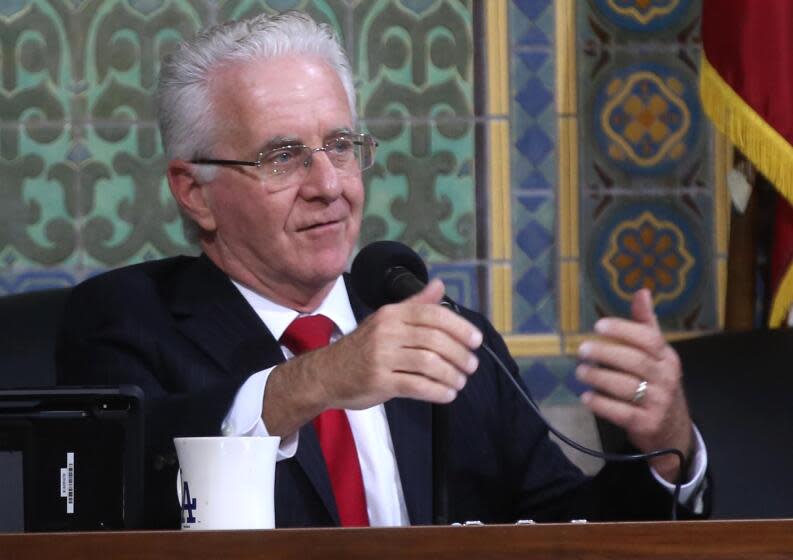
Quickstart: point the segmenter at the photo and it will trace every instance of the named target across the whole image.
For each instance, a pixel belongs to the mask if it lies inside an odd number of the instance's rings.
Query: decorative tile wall
[[[718,327],[716,298],[712,164],[709,128],[701,110],[697,90],[697,62],[699,58],[699,2],[682,0],[645,2],[593,0],[578,14],[580,54],[578,67],[580,136],[581,218],[582,277],[581,326],[585,331],[603,314],[629,315],[631,294],[642,285],[652,289],[660,322],[668,330],[706,330]]]
[[[152,98],[160,59],[180,40],[208,24],[267,11],[302,9],[336,29],[353,61],[361,126],[380,138],[378,162],[366,175],[367,197],[361,243],[385,237],[410,244],[427,260],[432,274],[445,279],[452,297],[489,315],[501,331],[538,399],[554,404],[570,403],[582,389],[571,376],[576,361],[569,356],[600,315],[628,313],[628,296],[640,286],[653,286],[662,325],[673,333],[717,328],[723,253],[718,251],[720,224],[710,130],[700,110],[696,93],[700,1],[688,0],[4,0],[0,10],[0,294],[71,285],[102,270],[163,256],[197,251],[185,241],[178,213],[168,193]]]
[[[491,250],[492,316],[503,333],[536,397],[557,404],[572,403],[583,388],[573,378],[574,352],[598,318],[607,315],[630,316],[630,295],[643,285],[653,289],[657,314],[665,330],[672,336],[716,329],[720,326],[719,307],[724,285],[724,187],[715,184],[717,164],[712,133],[700,109],[697,91],[697,64],[700,52],[699,19],[701,4],[695,0],[556,0],[512,0],[503,13],[489,3],[487,16],[503,18],[509,31],[505,58],[509,67],[508,109],[509,175],[504,177],[491,167],[491,203],[499,204],[499,181],[507,185],[508,210],[491,214],[489,229],[495,238],[505,234],[511,242],[507,251]],[[504,133],[495,123],[502,115],[492,106],[490,144],[497,144]],[[489,56],[488,83],[491,95],[499,95],[497,70]],[[508,216],[509,227],[501,225],[495,217]],[[488,47],[491,51],[496,34],[490,33]]]

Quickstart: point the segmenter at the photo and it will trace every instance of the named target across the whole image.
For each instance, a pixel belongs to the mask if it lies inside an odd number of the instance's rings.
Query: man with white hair
[[[524,517],[538,520],[658,518],[669,512],[671,484],[681,471],[675,457],[654,458],[652,465],[610,465],[591,480],[580,473],[549,440],[546,428],[479,346],[486,341],[517,376],[517,368],[499,335],[482,315],[466,310],[459,315],[439,305],[445,288],[436,279],[407,301],[373,310],[362,303],[343,275],[358,240],[364,199],[361,171],[373,163],[377,142],[356,128],[355,97],[349,64],[332,31],[302,14],[290,13],[218,25],[181,46],[163,65],[157,101],[171,193],[194,229],[203,252],[199,258],[177,257],[112,271],[77,286],[68,307],[57,354],[61,383],[137,384],[145,391],[147,407],[147,524],[153,527],[176,527],[174,436],[279,435],[282,439],[276,476],[276,526],[431,524],[432,520],[431,403],[446,403],[449,415],[448,470],[450,521],[511,522]],[[581,354],[591,365],[580,367],[579,377],[594,388],[583,399],[593,411],[626,428],[632,444],[645,452],[673,446],[691,458],[682,503],[697,497],[704,470],[704,452],[690,420],[681,386],[679,360],[661,336],[646,289],[634,298],[634,320],[607,319],[597,324],[604,339],[583,344]]]

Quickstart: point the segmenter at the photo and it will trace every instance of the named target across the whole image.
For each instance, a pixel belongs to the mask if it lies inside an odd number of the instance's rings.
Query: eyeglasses
[[[268,187],[275,190],[286,188],[303,178],[310,167],[315,153],[324,151],[330,161],[339,172],[348,175],[358,173],[372,166],[378,142],[368,133],[339,135],[328,140],[322,147],[314,148],[301,144],[283,146],[259,153],[256,161],[248,161],[198,158],[190,161],[194,164],[251,166],[257,168],[257,174]]]

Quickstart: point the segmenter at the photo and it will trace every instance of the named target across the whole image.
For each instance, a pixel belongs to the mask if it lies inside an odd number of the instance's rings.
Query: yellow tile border
[[[561,114],[572,114],[577,112],[576,46],[576,15],[574,0],[555,0],[555,40],[556,100],[557,112]]]
[[[579,164],[577,106],[576,38],[575,13],[575,4],[573,0],[555,0],[555,29],[556,103],[558,132],[558,221],[560,270],[559,279],[559,300],[560,326],[562,333],[577,333],[580,329],[580,308],[579,295],[580,291],[579,200]]]
[[[565,355],[576,355],[578,348],[583,341],[590,339],[595,338],[595,334],[577,334],[573,335],[569,335],[564,338],[562,353]]]
[[[511,355],[516,358],[538,356],[552,356],[559,355],[561,348],[561,338],[556,335],[512,335],[505,337],[505,341],[509,350]]]
[[[495,260],[511,260],[511,254],[510,169],[510,159],[509,122],[505,120],[489,121],[488,128],[488,169],[490,201],[490,257]],[[510,111],[509,52],[508,7],[507,0],[491,0],[486,3],[487,57],[487,80],[488,84],[487,111],[489,116],[508,116]]]
[[[560,293],[561,301],[559,306],[560,312],[560,325],[563,333],[576,333],[580,331],[580,274],[578,262],[562,262],[560,265]]]
[[[510,190],[509,123],[505,121],[490,121],[488,128],[489,132],[488,155],[490,206],[490,257],[495,260],[510,260],[512,256],[512,236],[510,202]]]
[[[508,10],[507,0],[487,0],[485,16],[486,24],[486,50],[488,91],[487,96],[487,111],[488,115],[509,116],[509,43]]]
[[[577,118],[558,118],[558,179],[559,183],[558,192],[560,250],[560,258],[579,258],[579,235],[579,177],[578,168],[579,164]]]
[[[508,333],[512,331],[512,274],[511,265],[494,265],[491,271],[492,320],[496,330],[503,334]]]

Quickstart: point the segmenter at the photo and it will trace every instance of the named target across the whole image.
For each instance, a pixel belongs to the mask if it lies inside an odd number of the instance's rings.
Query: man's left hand
[[[632,444],[644,453],[667,448],[679,449],[687,457],[693,445],[693,430],[683,389],[681,365],[677,354],[664,338],[653,310],[652,298],[648,289],[642,289],[635,294],[632,301],[632,320],[609,317],[599,320],[593,329],[603,338],[588,340],[580,345],[578,355],[583,362],[575,371],[578,379],[592,387],[593,391],[586,391],[580,399],[595,414],[625,429]],[[652,460],[651,464],[657,473],[667,481],[674,483],[680,471],[679,459],[674,455],[665,455]]]

